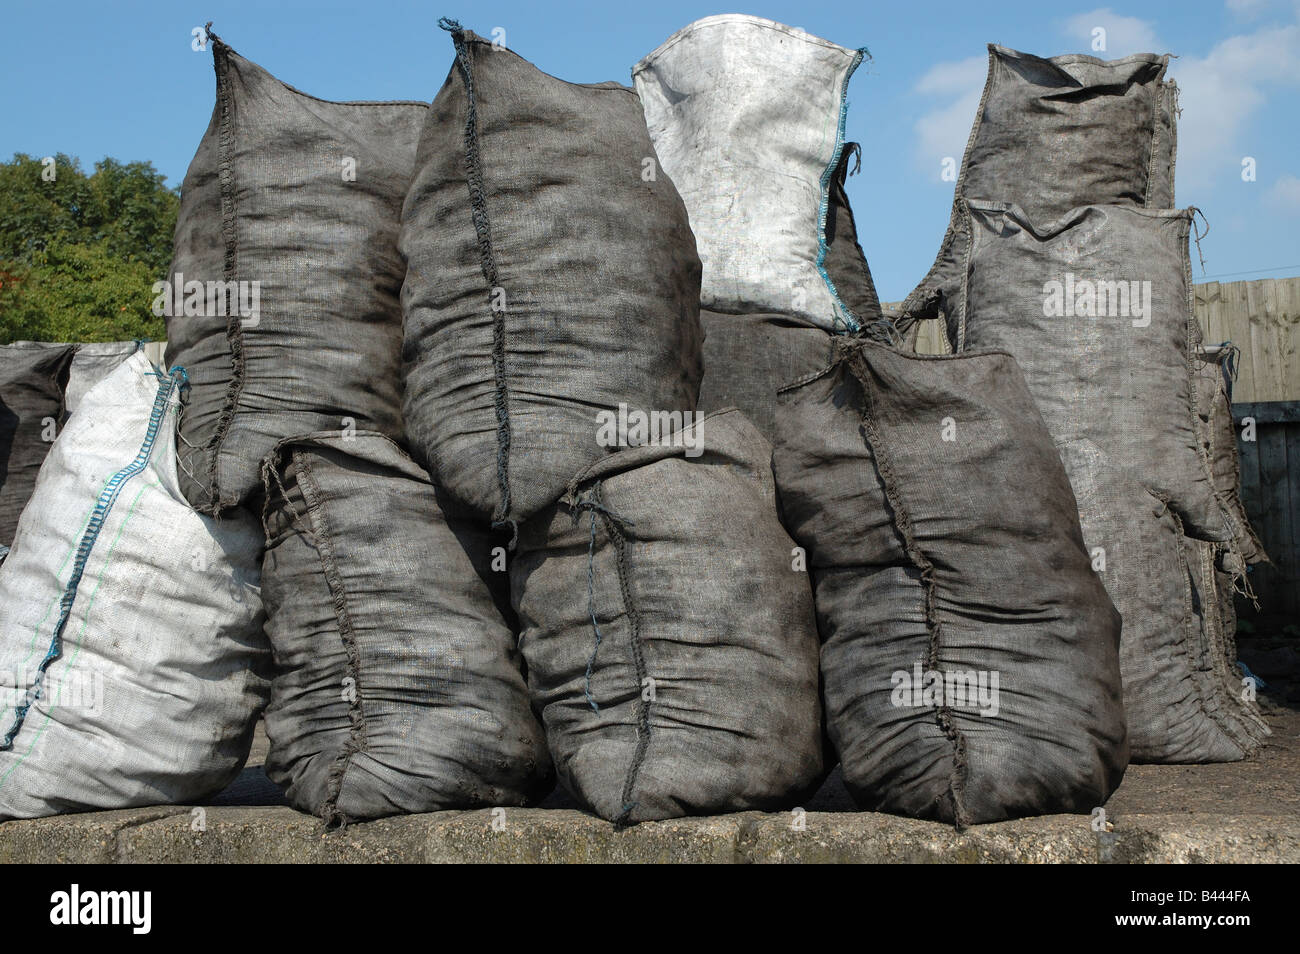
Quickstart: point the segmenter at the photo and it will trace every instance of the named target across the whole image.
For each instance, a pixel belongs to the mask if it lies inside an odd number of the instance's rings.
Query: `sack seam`
[[[85,569],[99,536],[124,486],[145,470],[151,461],[161,427],[171,406],[171,399],[185,376],[185,371],[176,368],[158,387],[140,448],[131,462],[114,473],[101,489],[77,548],[69,578],[60,597],[60,613],[52,632],[50,646],[36,670],[37,678],[27,692],[21,705],[15,709],[13,725],[0,741],[0,752],[11,750],[16,737],[23,726],[32,705],[40,699],[45,676],[50,666],[61,657],[63,633],[71,614]]]
[[[339,636],[347,658],[345,674],[353,680],[354,698],[348,701],[349,733],[341,749],[334,759],[327,775],[325,798],[320,809],[321,819],[329,826],[345,826],[349,819],[337,810],[345,775],[354,755],[367,747],[367,726],[363,707],[360,656],[350,609],[350,601],[338,567],[331,526],[325,511],[323,495],[306,454],[295,450],[292,455],[296,470],[296,480],[306,503],[318,558],[330,592]]]
[[[235,139],[229,56],[234,51],[213,34],[209,34],[212,40],[214,67],[217,77],[219,118],[218,165],[221,200],[221,226],[224,245],[223,278],[227,283],[238,280],[238,213],[233,152]],[[208,493],[210,512],[215,516],[225,507],[237,502],[225,499],[219,486],[219,462],[241,400],[245,370],[245,358],[241,319],[236,309],[231,309],[225,332],[230,354],[232,373],[213,434],[208,443]]]
[[[865,439],[872,456],[892,514],[894,528],[902,539],[906,556],[920,573],[924,592],[924,610],[929,641],[927,669],[938,670],[942,631],[937,612],[937,585],[934,566],[917,541],[909,510],[903,501],[888,449],[875,419],[870,370],[864,355],[859,350],[853,352],[848,359],[848,369],[858,380],[862,388],[864,402],[862,425]],[[936,722],[952,747],[952,769],[949,775],[947,794],[951,797],[954,824],[960,831],[970,824],[965,804],[965,788],[969,770],[966,754],[967,748],[965,736],[953,721],[952,711],[946,702],[936,707]]]

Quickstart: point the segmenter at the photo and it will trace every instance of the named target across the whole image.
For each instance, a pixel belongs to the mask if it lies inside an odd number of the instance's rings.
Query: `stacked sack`
[[[219,522],[194,511],[182,496],[177,477],[176,421],[186,380],[183,370],[162,373],[138,351],[85,395],[46,459],[0,575],[0,669],[6,678],[0,703],[0,820],[75,811],[202,800],[231,782],[248,756],[256,716],[266,701],[270,659],[262,635],[263,618],[258,581],[261,535],[251,514],[232,512]]]
[[[1203,563],[1241,570],[1240,544],[1251,532],[1226,475],[1216,487],[1207,440],[1209,412],[1195,386],[1195,351],[1201,339],[1194,317],[1188,244],[1194,210],[1172,210],[1176,89],[1163,79],[1168,57],[1143,54],[1108,62],[1081,55],[1042,59],[991,45],[989,76],[959,175],[952,219],[936,265],[904,304],[902,323],[940,312],[954,351],[1002,349],[1016,357],[1071,478],[1092,562],[1124,618],[1121,658],[1131,750],[1135,762],[1199,762],[1236,760],[1250,754],[1267,731],[1247,695],[1229,683],[1220,599],[1205,600],[1214,585],[1201,569]]]
[[[66,409],[66,386],[76,346],[68,344],[21,343],[0,347],[0,507],[0,559],[12,543],[20,517],[34,490],[40,468],[55,438]]]
[[[867,52],[845,48],[794,28],[753,16],[733,14],[703,18],[677,32],[632,69],[658,160],[683,196],[703,267],[699,317],[705,332],[701,411],[738,406],[770,440],[773,434],[777,388],[826,364],[835,334],[853,331],[880,318],[881,309],[843,186],[858,146],[844,141],[848,84]]]
[[[511,539],[510,586],[533,705],[541,714],[558,778],[581,805],[619,824],[695,813],[791,806],[822,779],[814,620],[805,576],[789,570],[791,543],[778,522],[767,441],[735,411],[700,420],[697,410],[701,377],[700,263],[683,199],[653,146],[636,92],[613,82],[580,86],[556,79],[450,21],[442,21],[453,40],[456,62],[429,111],[403,216],[400,244],[408,269],[402,295],[407,373],[405,414],[412,450],[451,499]]]
[[[823,644],[821,662],[828,731],[840,757],[845,784],[860,807],[964,825],[1053,812],[1087,812],[1104,803],[1119,783],[1129,759],[1118,672],[1119,618],[1089,564],[1068,480],[1016,362],[1006,352],[986,350],[944,357],[911,355],[865,338],[840,341],[829,366],[782,390],[774,464],[787,524],[807,553]]]
[[[416,162],[416,145],[429,111],[425,102],[326,102],[287,86],[212,36],[218,103],[182,188],[168,317],[169,361],[186,365],[194,382],[181,429],[180,485],[201,512],[226,514],[245,506],[262,510],[265,544],[260,561],[267,608],[266,630],[275,664],[266,719],[270,749],[265,767],[293,804],[334,824],[402,812],[530,803],[545,795],[552,775],[539,727],[528,703],[505,596],[506,576],[489,529],[474,527],[402,450],[402,285],[406,269],[397,245],[402,206]]]

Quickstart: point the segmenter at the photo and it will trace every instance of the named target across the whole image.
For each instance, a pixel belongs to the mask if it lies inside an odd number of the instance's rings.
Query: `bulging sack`
[[[957,308],[958,348],[998,348],[1015,356],[1051,434],[1058,443],[1088,439],[1113,463],[1170,502],[1190,534],[1206,540],[1226,541],[1230,533],[1201,440],[1192,387],[1192,354],[1201,336],[1194,317],[1188,251],[1190,211],[1155,211],[1116,206],[1086,206],[1051,221],[1036,221],[1016,206],[972,201],[966,203],[972,242]]]
[[[1222,643],[1222,623],[1214,619],[1216,599],[1213,580],[1203,576],[1199,565],[1203,542],[1189,539],[1176,512],[1123,468],[1114,465],[1100,448],[1085,439],[1061,443],[1059,450],[1076,495],[1083,533],[1099,575],[1123,619],[1120,659],[1132,760],[1143,763],[1193,763],[1237,761],[1252,753],[1267,731],[1252,705],[1225,684],[1226,650]]]
[[[542,729],[531,711],[513,634],[504,614],[509,612],[505,554],[490,534],[453,507],[406,454],[382,434],[362,432],[350,437],[324,432],[283,440],[265,462],[267,551],[262,562],[268,633],[278,665],[265,721],[271,745],[265,769],[286,790],[291,804],[333,823],[400,813],[526,804],[547,794],[553,778]]]
[[[685,209],[669,177],[655,168],[655,156],[635,92],[615,83],[576,86],[547,75],[513,53],[445,21],[456,47],[456,62],[431,107],[420,142],[417,172],[403,211],[400,245],[409,267],[402,295],[407,368],[405,418],[413,451],[451,495],[497,522],[517,522],[560,498],[572,474],[616,449],[599,442],[597,414],[603,410],[694,411],[700,381],[699,264]]]
[[[945,357],[906,354],[866,340],[840,340],[831,366],[782,390],[773,462],[787,528],[807,552],[822,640],[821,665],[828,731],[839,754],[846,786],[861,808],[965,825],[1054,812],[1091,812],[1117,788],[1128,760],[1118,661],[1120,619],[1089,564],[1068,479],[1013,357],[993,350]]]
[[[1076,54],[1044,58],[990,44],[987,80],[959,171],[950,223],[934,266],[901,307],[902,316],[929,318],[941,313],[950,317],[970,239],[961,200],[970,199],[1015,203],[1036,221],[1047,222],[1079,206],[1113,204],[1164,210],[1173,206],[1176,88],[1164,79],[1169,56],[1143,53],[1111,61]]]
[[[254,516],[236,509],[217,521],[194,512],[181,494],[176,473],[175,427],[184,373],[160,374],[139,351],[87,394],[52,449],[0,575],[0,666],[7,680],[0,692],[0,820],[90,810],[199,801],[219,792],[236,776],[247,758],[257,715],[268,699],[270,654],[263,638],[259,574],[261,535]]]
[[[260,463],[281,438],[322,429],[373,430],[401,439],[401,315],[399,295],[405,269],[396,245],[401,206],[408,188],[427,105],[419,102],[328,102],[288,86],[210,35],[218,88],[215,110],[183,183],[171,270],[166,282],[155,286],[155,311],[167,315],[167,363],[186,367],[192,386],[181,426],[181,482],[187,499],[200,511],[215,513],[249,500],[261,490]]]
[[[12,541],[21,515],[34,490],[40,468],[50,449],[65,411],[65,388],[74,351],[73,345],[22,342],[0,348],[0,545],[8,546]]]
[[[829,330],[852,330],[879,315],[857,313],[829,268],[828,216],[837,186],[842,200],[842,163],[848,82],[867,51],[848,49],[794,28],[754,16],[727,14],[703,18],[677,32],[632,69],[656,152],[687,206],[703,264],[702,307],[715,311],[738,314],[777,312],[797,316]],[[863,276],[846,273],[846,281],[858,284]],[[873,289],[860,307],[871,309]],[[860,266],[871,286],[864,258]],[[851,255],[847,243],[839,251]]]
[[[707,416],[651,445],[625,449],[578,474],[562,501],[521,525],[518,550],[510,572],[533,703],[540,710],[560,780],[581,804],[605,819],[626,823],[685,815],[793,807],[822,780],[822,757],[816,633],[810,588],[791,541],[778,521],[769,461],[771,447],[735,409]]]

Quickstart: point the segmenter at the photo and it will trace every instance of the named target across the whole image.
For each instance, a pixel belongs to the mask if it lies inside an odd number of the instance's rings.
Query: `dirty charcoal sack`
[[[1044,58],[990,44],[987,79],[957,177],[951,219],[933,267],[900,308],[903,317],[929,318],[944,313],[950,320],[970,237],[960,203],[965,198],[1017,204],[1038,221],[1048,221],[1078,206],[1115,204],[1156,209],[1173,208],[1176,87],[1164,79],[1169,56],[1144,53],[1109,61],[1078,54]]]
[[[197,509],[213,513],[247,501],[261,490],[260,462],[281,438],[322,429],[371,429],[401,438],[401,314],[399,296],[405,269],[396,246],[400,212],[413,168],[416,144],[428,107],[420,102],[329,102],[299,92],[242,57],[214,35],[210,39],[217,83],[217,106],[183,182],[171,271],[153,306],[167,317],[167,363],[186,367],[192,384],[181,426],[180,472],[184,494]]]
[[[855,304],[853,289],[841,289],[829,267],[828,217],[833,216],[842,158],[848,83],[867,51],[849,49],[769,19],[726,13],[692,22],[635,65],[632,72],[654,145],[665,172],[673,178],[687,207],[703,264],[702,307],[733,314],[778,312],[794,315],[829,330],[854,329],[879,315],[856,313],[856,308],[879,312],[865,261],[845,281],[871,290]]]
[[[808,553],[822,641],[821,666],[828,732],[840,757],[845,784],[861,808],[965,825],[1056,812],[1086,813],[1103,804],[1119,783],[1128,760],[1118,661],[1120,619],[1088,560],[1068,479],[1013,358],[993,350],[949,357],[906,354],[866,340],[840,340],[831,366],[782,390],[774,468],[787,528]]]
[[[259,581],[260,530],[252,514],[233,510],[219,522],[194,512],[181,495],[176,474],[175,428],[184,373],[161,374],[138,351],[85,395],[48,457],[8,558],[0,569],[0,669],[7,678],[0,692],[0,819],[35,817],[66,812],[201,801],[226,787],[247,759],[257,715],[267,700],[270,653],[264,642]]]
[[[1076,495],[1084,537],[1099,575],[1123,619],[1120,661],[1132,759],[1135,763],[1199,763],[1237,761],[1251,754],[1268,731],[1253,704],[1242,698],[1240,679],[1229,679],[1222,621],[1215,618],[1219,604],[1213,579],[1204,575],[1205,548],[1215,544],[1188,538],[1176,511],[1088,440],[1062,442],[1059,450]]]
[[[26,342],[0,347],[0,547],[11,543],[21,515],[34,490],[40,468],[50,449],[65,410],[65,389],[74,352],[74,346]]]
[[[616,823],[735,811],[791,809],[821,781],[823,768],[815,622],[807,574],[796,565],[793,543],[779,524],[770,467],[770,444],[734,409],[698,419],[654,444],[627,448],[576,475],[562,500],[521,525],[518,550],[509,572],[533,702],[542,715],[560,781],[582,806]]]
[[[1236,556],[1228,556],[1226,570],[1237,576],[1244,574],[1245,567],[1270,561],[1251,523],[1241,496],[1241,473],[1236,431],[1232,411],[1232,386],[1241,351],[1229,342],[1197,348],[1193,360],[1193,402],[1201,425],[1201,439],[1210,462],[1211,477],[1224,508],[1232,534]]]
[[[1198,417],[1202,425],[1201,436],[1211,463],[1212,476],[1234,535],[1229,545],[1187,539],[1188,559],[1200,612],[1216,642],[1216,652],[1226,666],[1223,672],[1230,692],[1240,693],[1243,675],[1237,666],[1235,597],[1239,594],[1253,600],[1254,595],[1249,578],[1250,567],[1270,561],[1249,518],[1242,498],[1241,471],[1232,407],[1232,387],[1241,351],[1230,342],[1199,348],[1193,361],[1194,396]],[[1248,709],[1257,717],[1254,705]]]
[[[267,548],[263,562],[263,589],[276,670],[266,722],[270,745],[266,773],[286,790],[291,804],[333,823],[394,814],[531,803],[550,791],[552,775],[543,732],[531,710],[512,631],[503,543],[448,502],[420,468],[388,438],[369,431],[346,437],[334,431],[283,440],[265,462]]]
[[[1113,205],[1080,207],[1052,220],[1035,220],[1017,206],[973,201],[965,203],[972,241],[957,308],[958,348],[996,348],[1014,354],[1055,442],[1089,440],[1115,464],[1168,501],[1192,536],[1221,542],[1230,538],[1225,509],[1213,481],[1194,402],[1192,357],[1201,335],[1194,316],[1188,245],[1191,211],[1140,209]]]
[[[402,297],[405,319],[405,421],[414,454],[451,495],[497,523],[518,521],[559,499],[573,473],[615,450],[598,442],[596,414],[603,409],[694,411],[700,381],[699,263],[685,208],[667,174],[643,174],[656,160],[636,93],[615,83],[576,85],[546,75],[518,56],[448,22],[457,60],[432,105],[420,140],[416,174],[403,211],[400,246],[409,266]]]

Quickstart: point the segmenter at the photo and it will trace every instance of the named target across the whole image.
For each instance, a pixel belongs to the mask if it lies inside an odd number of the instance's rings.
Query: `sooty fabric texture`
[[[275,653],[276,671],[266,723],[271,746],[265,769],[286,790],[291,804],[333,823],[403,813],[527,804],[544,796],[554,783],[544,735],[531,710],[512,631],[503,543],[451,505],[418,466],[385,435],[362,431],[348,439],[335,432],[321,432],[282,441],[265,462],[267,547],[263,563],[268,635]]]
[[[861,808],[955,823],[959,826],[1053,812],[1091,812],[1117,788],[1128,760],[1118,661],[1120,619],[1088,561],[1068,479],[1013,357],[993,350],[947,357],[907,354],[874,342],[841,339],[830,367],[782,390],[773,462],[786,525],[808,555],[822,641],[821,667],[828,733],[839,754],[846,786]]]
[[[823,757],[817,666],[817,638],[810,585],[777,516],[769,444],[736,409],[708,416],[649,445],[624,449],[576,476],[563,499],[521,526],[517,559],[511,565],[512,598],[522,625],[521,643],[534,705],[541,712],[560,781],[585,808],[618,823],[733,811],[792,809],[822,781]]]
[[[699,411],[710,413],[729,407],[737,407],[769,441],[773,439],[778,391],[780,387],[827,365],[835,339],[831,333],[791,316],[778,314],[736,315],[702,310],[700,317],[704,332],[704,373],[700,388]]]
[[[34,490],[40,468],[52,445],[52,430],[62,421],[65,407],[65,388],[74,352],[73,345],[25,342],[0,347],[0,545],[9,545],[14,537],[20,516]]]
[[[957,308],[959,348],[998,348],[1014,355],[1056,442],[1088,440],[1148,488],[1170,501],[1192,536],[1220,542],[1231,533],[1212,479],[1194,403],[1192,358],[1201,336],[1194,315],[1188,246],[1191,212],[1171,210],[1156,211],[1117,206],[1086,206],[1049,221],[1035,220],[1016,206],[969,201],[967,218],[973,239]]]
[[[1244,589],[1239,586],[1240,574],[1224,570],[1226,552],[1222,545],[1184,537],[1184,554],[1190,576],[1193,624],[1205,654],[1203,664],[1212,670],[1221,687],[1213,687],[1207,692],[1212,704],[1217,703],[1231,714],[1233,729],[1241,740],[1240,747],[1247,753],[1253,753],[1271,732],[1253,695],[1247,694],[1245,673],[1239,668],[1236,637],[1237,625],[1235,596]]]
[[[694,411],[702,365],[699,313],[700,267],[685,208],[668,175],[643,176],[644,161],[655,157],[636,93],[615,83],[576,86],[543,73],[515,54],[445,21],[456,48],[456,62],[431,107],[420,142],[417,172],[403,212],[401,247],[409,268],[403,291],[407,372],[405,418],[414,453],[449,493],[497,523],[519,521],[560,498],[573,474],[616,449],[597,441],[597,413],[603,410]]]
[[[248,500],[261,491],[260,462],[281,438],[322,429],[371,429],[401,438],[401,314],[399,296],[405,269],[396,245],[401,205],[408,188],[427,104],[414,102],[327,102],[286,85],[212,36],[218,102],[184,180],[169,285],[154,303],[167,314],[167,363],[186,367],[192,386],[181,427],[181,483],[195,508],[214,513]]]
[[[1038,221],[1048,221],[1078,206],[1114,204],[1160,209],[1172,207],[1176,108],[1176,90],[1164,78],[1169,56],[1143,53],[1111,61],[1074,54],[1047,59],[990,44],[987,80],[958,174],[952,216],[934,266],[903,304],[903,316],[930,317],[951,312],[969,239],[961,203],[964,198],[1015,203]]]
[[[855,142],[845,143],[845,148],[829,186],[829,201],[825,229],[826,250],[824,267],[842,302],[861,327],[880,320],[884,315],[865,254],[860,243],[861,239],[846,190],[846,179],[861,169],[861,145]],[[850,163],[855,163],[851,172]]]
[[[867,51],[850,49],[774,21],[739,13],[706,17],[683,28],[633,67],[632,73],[659,159],[685,200],[703,264],[702,307],[735,314],[776,312],[791,314],[830,330],[856,329],[864,316],[853,313],[826,264],[829,252],[828,223],[834,182],[843,158],[848,83]]]
[[[1144,763],[1203,763],[1241,760],[1255,750],[1262,735],[1256,710],[1220,678],[1226,649],[1215,649],[1223,629],[1206,618],[1206,603],[1215,603],[1213,580],[1204,577],[1194,582],[1189,556],[1199,542],[1187,539],[1177,513],[1089,440],[1074,440],[1058,447],[1076,494],[1084,537],[1100,576],[1123,619],[1120,660],[1132,761]]]
[[[261,535],[254,515],[234,509],[218,521],[193,511],[179,490],[174,435],[185,373],[161,374],[138,352],[87,393],[52,448],[0,575],[0,669],[11,679],[0,690],[0,820],[161,804],[202,803],[234,780],[248,756],[256,720],[269,695],[270,653],[263,635],[259,575]]]
[[[1241,475],[1237,441],[1231,406],[1232,384],[1241,352],[1229,342],[1218,345],[1198,348],[1193,359],[1193,389],[1194,403],[1201,426],[1201,436],[1210,464],[1213,482],[1225,510],[1238,560],[1246,566],[1270,561],[1251,523],[1241,496]],[[1239,566],[1229,557],[1230,568],[1238,574],[1244,571],[1244,566]]]

